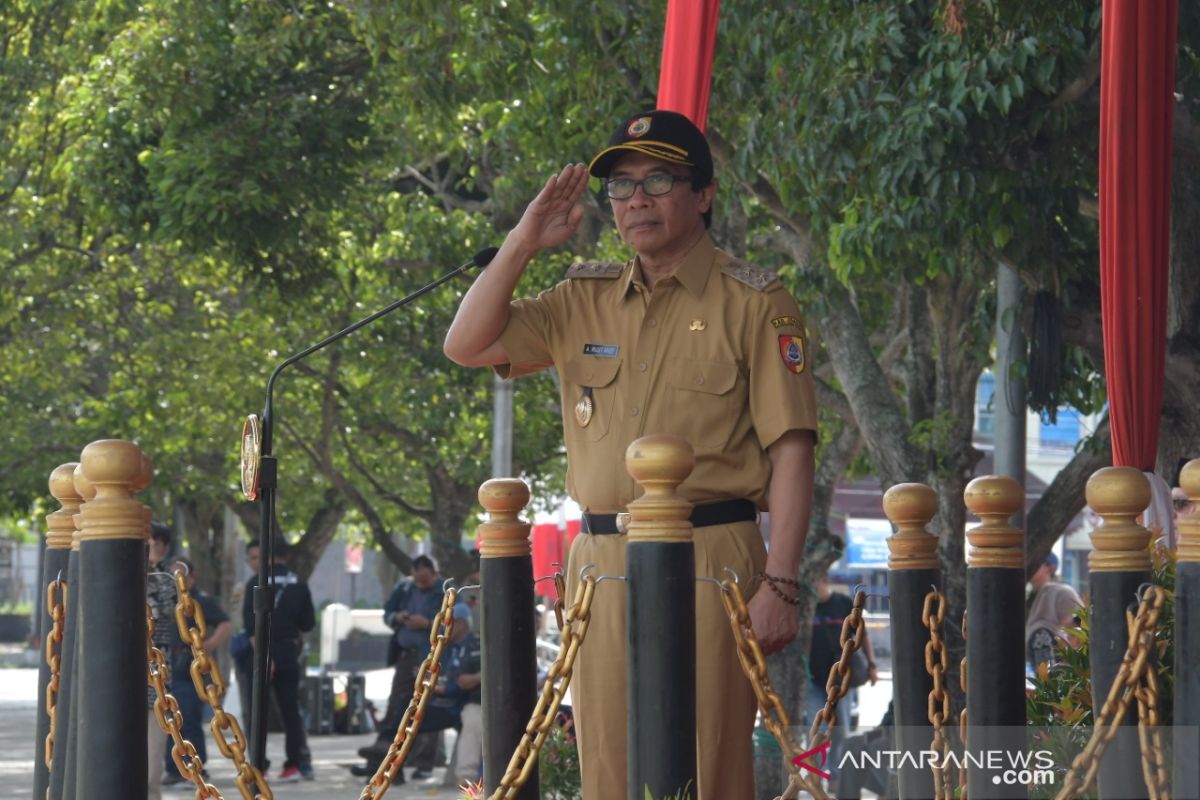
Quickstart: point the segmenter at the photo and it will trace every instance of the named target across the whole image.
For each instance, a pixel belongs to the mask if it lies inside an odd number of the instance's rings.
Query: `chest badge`
[[[689,326],[689,331],[703,331],[706,329],[707,325],[706,321],[702,319],[693,319]]]
[[[591,387],[584,387],[584,391],[583,395],[575,406],[574,413],[577,424],[580,428],[586,428],[592,419],[594,410],[594,403],[592,397],[592,391]]]

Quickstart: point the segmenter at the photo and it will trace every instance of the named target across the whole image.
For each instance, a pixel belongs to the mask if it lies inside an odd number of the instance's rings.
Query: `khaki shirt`
[[[514,301],[501,341],[511,363],[496,368],[503,377],[515,377],[553,366],[560,372],[568,491],[587,512],[600,513],[622,512],[641,493],[625,469],[625,450],[632,441],[648,434],[670,434],[687,440],[695,451],[696,465],[679,492],[692,503],[746,497],[765,510],[771,465],[765,449],[790,429],[816,430],[817,415],[804,327],[796,302],[771,272],[740,263],[716,247],[705,233],[672,276],[647,289],[637,257],[624,264],[577,264],[567,272],[567,279],[533,299]],[[587,426],[579,424],[574,411],[589,386],[594,410]]]

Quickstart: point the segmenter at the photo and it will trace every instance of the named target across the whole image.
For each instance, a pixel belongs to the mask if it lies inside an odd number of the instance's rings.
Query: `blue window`
[[[1080,438],[1080,416],[1078,410],[1068,406],[1061,406],[1057,411],[1055,424],[1050,424],[1048,416],[1042,415],[1039,433],[1039,442],[1044,447],[1064,449],[1073,449]]]
[[[995,390],[995,379],[991,371],[985,370],[981,375],[978,381],[975,402],[975,410],[976,420],[975,429],[978,434],[987,437],[994,437],[995,429],[994,400]]]

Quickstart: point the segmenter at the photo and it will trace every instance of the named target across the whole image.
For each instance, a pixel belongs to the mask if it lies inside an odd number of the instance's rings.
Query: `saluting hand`
[[[510,235],[518,238],[528,250],[534,251],[558,246],[566,242],[577,230],[583,218],[584,209],[577,203],[587,184],[588,176],[587,167],[580,163],[568,165],[558,174],[549,178],[544,187],[526,209],[520,221]]]
[[[752,626],[765,655],[781,650],[796,637],[799,626],[799,620],[797,608],[785,602],[763,585],[754,594],[747,606]]]

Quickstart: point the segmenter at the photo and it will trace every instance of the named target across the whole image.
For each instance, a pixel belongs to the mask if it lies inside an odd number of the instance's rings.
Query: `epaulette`
[[[566,271],[565,278],[617,278],[622,272],[625,266],[620,263],[600,262],[576,262]]]
[[[758,291],[763,291],[778,279],[778,275],[769,269],[758,267],[742,261],[732,261],[720,268],[721,272],[744,284],[748,285]]]

